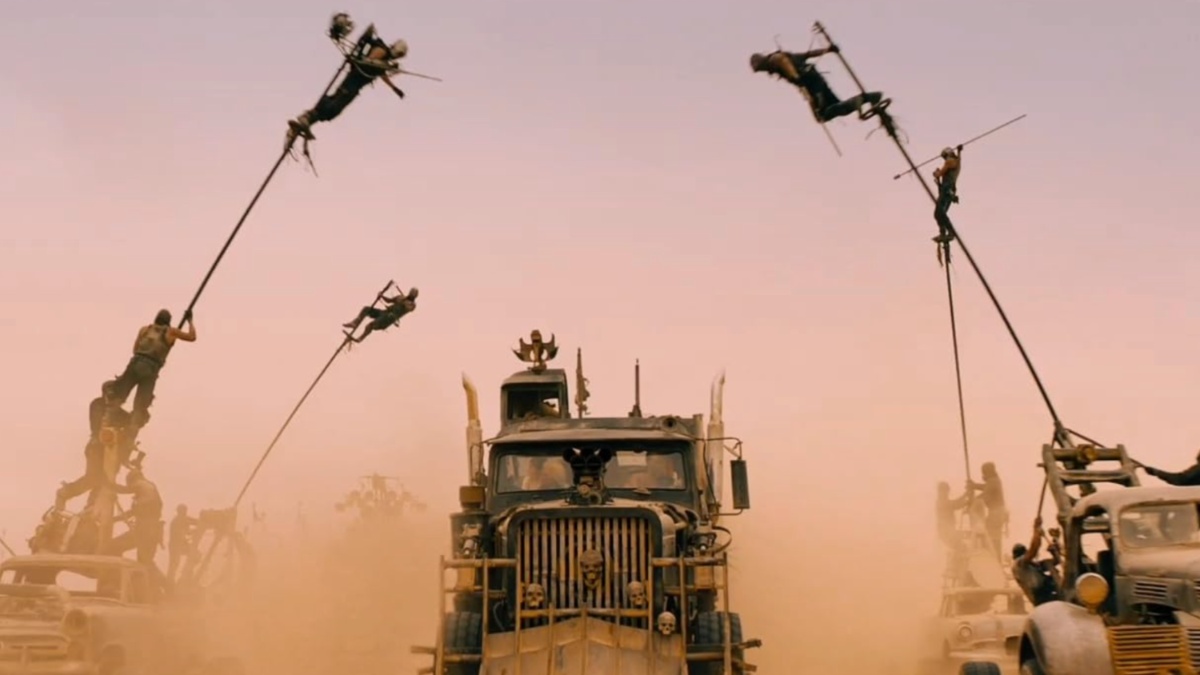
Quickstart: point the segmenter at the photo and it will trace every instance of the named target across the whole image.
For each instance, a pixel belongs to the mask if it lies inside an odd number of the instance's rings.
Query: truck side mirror
[[[730,461],[732,498],[733,505],[736,510],[744,510],[750,508],[750,501],[747,468],[746,461],[742,459],[735,459]]]

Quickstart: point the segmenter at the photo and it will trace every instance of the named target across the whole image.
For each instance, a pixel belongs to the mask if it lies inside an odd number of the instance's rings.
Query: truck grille
[[[1133,585],[1133,594],[1140,600],[1156,603],[1166,604],[1168,600],[1168,587],[1165,582],[1142,579],[1136,579]]]
[[[0,662],[20,661],[26,655],[30,661],[39,661],[65,659],[67,655],[67,640],[41,636],[30,637],[6,635],[0,637]]]
[[[1180,672],[1190,671],[1197,657],[1196,648],[1200,643],[1200,635],[1179,626],[1166,625],[1162,626],[1113,626],[1108,629],[1114,672],[1120,675],[1154,675],[1176,669]]]
[[[653,553],[650,522],[640,517],[561,517],[557,518],[536,518],[522,521],[518,526],[516,553],[519,589],[532,582],[543,585],[548,605],[557,609],[577,609],[583,604],[585,594],[580,573],[580,554],[589,549],[595,549],[603,555],[605,563],[603,579],[598,592],[587,596],[589,609],[618,609],[625,606],[626,585],[632,580],[647,582]]]

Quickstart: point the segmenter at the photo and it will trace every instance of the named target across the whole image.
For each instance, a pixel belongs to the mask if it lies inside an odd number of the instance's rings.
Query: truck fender
[[[1021,641],[1019,658],[1021,663],[1036,658],[1043,675],[1114,675],[1106,628],[1101,617],[1080,606],[1061,601],[1052,601],[1034,608],[1026,622]]]

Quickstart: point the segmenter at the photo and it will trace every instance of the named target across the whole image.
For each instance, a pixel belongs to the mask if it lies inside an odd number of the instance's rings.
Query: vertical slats
[[[635,580],[646,583],[650,570],[651,548],[649,525],[645,519],[634,517],[603,518],[599,517],[561,517],[557,518],[533,518],[522,521],[518,528],[516,549],[519,593],[530,583],[540,583],[544,588],[547,602],[558,608],[577,609],[583,601],[579,564],[580,554],[590,548],[596,548],[604,557],[606,566],[603,584],[593,603],[596,609],[623,609],[627,602],[627,584]]]

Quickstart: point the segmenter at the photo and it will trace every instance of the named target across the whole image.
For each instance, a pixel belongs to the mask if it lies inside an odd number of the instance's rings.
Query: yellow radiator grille
[[[518,588],[523,589],[529,582],[543,585],[548,605],[558,609],[575,609],[581,607],[586,599],[590,609],[617,609],[626,607],[626,586],[631,581],[647,582],[653,550],[650,525],[646,519],[635,517],[567,517],[523,520],[518,526],[517,540]],[[580,555],[589,548],[597,551],[604,557],[604,574],[598,592],[586,593],[580,574]]]
[[[1174,670],[1181,674],[1193,674],[1188,632],[1180,626],[1168,625],[1164,626],[1112,626],[1108,630],[1115,675],[1157,675]]]

